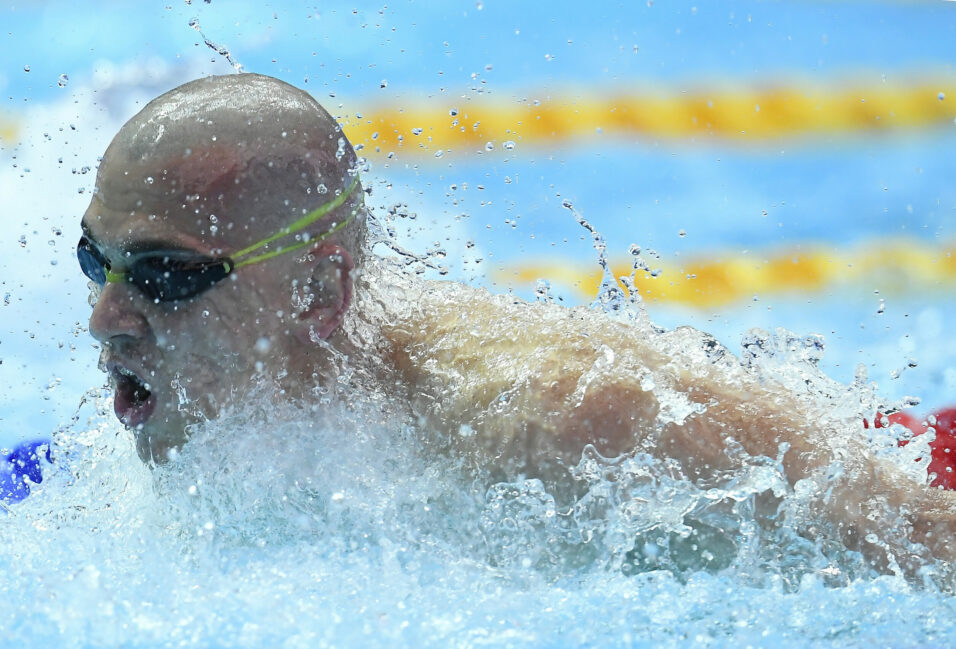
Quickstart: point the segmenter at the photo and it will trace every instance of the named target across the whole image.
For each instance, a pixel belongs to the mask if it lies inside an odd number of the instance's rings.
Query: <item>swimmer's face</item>
[[[191,296],[176,300],[157,300],[134,281],[109,281],[98,292],[90,319],[90,332],[103,346],[101,364],[115,388],[115,413],[134,433],[141,458],[161,462],[185,440],[184,427],[203,418],[212,418],[234,399],[242,397],[258,377],[273,378],[286,375],[308,350],[310,330],[315,336],[315,325],[324,326],[323,338],[340,322],[311,318],[304,311],[299,280],[311,258],[306,252],[306,259],[294,254],[243,267],[214,282],[204,281],[190,287]],[[119,155],[107,154],[99,170],[96,193],[82,220],[86,247],[90,254],[109,263],[112,273],[126,273],[139,267],[161,272],[170,259],[181,267],[226,257],[271,233],[258,226],[255,218],[233,218],[242,205],[275,210],[275,202],[243,195],[234,177],[226,185],[205,182],[198,192],[183,186],[210,171],[229,169],[228,150],[202,154],[204,168],[193,169],[179,161],[132,162]],[[332,254],[348,256],[347,252],[333,247]]]

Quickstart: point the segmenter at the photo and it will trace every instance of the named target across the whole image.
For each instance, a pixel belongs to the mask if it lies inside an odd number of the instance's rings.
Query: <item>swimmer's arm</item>
[[[584,444],[593,444],[608,457],[635,449],[678,460],[690,478],[705,480],[734,463],[728,445],[738,446],[752,456],[778,457],[784,443],[783,468],[791,484],[820,472],[836,461],[845,473],[825,485],[817,506],[821,517],[837,524],[846,543],[879,560],[882,550],[865,541],[870,532],[883,539],[890,523],[880,512],[900,512],[904,538],[924,544],[937,558],[956,560],[956,545],[948,542],[956,528],[956,492],[943,492],[918,485],[897,468],[874,460],[861,441],[831,428],[812,412],[809,404],[773,382],[759,381],[699,331],[679,330],[661,335],[575,310],[524,304],[462,288],[465,299],[424,300],[423,309],[389,330],[396,364],[408,377],[421,412],[453,439],[464,426],[490,450],[486,462],[523,458],[527,475],[544,460],[556,459],[565,466],[578,463]],[[834,437],[847,438],[844,448],[831,447]],[[890,549],[902,557],[907,552],[898,547]]]
[[[410,381],[422,413],[453,436],[463,423],[483,441],[494,459],[524,454],[530,464],[543,454],[574,465],[585,444],[594,444],[601,453],[611,456],[641,447],[648,452],[679,458],[693,477],[701,477],[726,465],[725,442],[731,436],[750,454],[776,456],[781,441],[791,445],[786,460],[793,464],[794,479],[798,479],[816,459],[804,426],[794,426],[797,415],[786,407],[787,398],[758,384],[731,356],[716,366],[701,352],[683,348],[708,342],[699,332],[684,330],[660,337],[648,327],[618,323],[585,310],[531,304],[456,285],[453,294],[442,287],[422,297],[420,309],[386,331],[393,344],[394,361]]]

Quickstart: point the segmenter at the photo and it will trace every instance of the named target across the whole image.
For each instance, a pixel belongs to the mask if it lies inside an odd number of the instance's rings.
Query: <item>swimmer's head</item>
[[[77,253],[87,275],[101,285],[90,320],[90,333],[103,344],[102,360],[116,387],[116,413],[136,434],[138,451],[144,459],[164,460],[168,451],[184,442],[184,427],[199,418],[215,416],[219,409],[247,391],[258,375],[277,380],[290,395],[307,390],[329,345],[334,346],[352,294],[351,273],[363,250],[366,222],[355,153],[334,119],[307,93],[267,76],[246,74],[202,79],[185,84],[153,100],[118,132],[99,166],[95,195],[83,218],[84,235]]]

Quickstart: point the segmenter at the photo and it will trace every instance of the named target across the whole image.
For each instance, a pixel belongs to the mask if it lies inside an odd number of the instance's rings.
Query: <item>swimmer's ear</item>
[[[325,243],[313,250],[305,260],[312,268],[303,290],[304,308],[298,316],[303,325],[297,333],[302,342],[309,342],[313,334],[322,339],[327,339],[341,324],[352,299],[352,280],[351,275],[354,265],[351,255],[341,245]]]

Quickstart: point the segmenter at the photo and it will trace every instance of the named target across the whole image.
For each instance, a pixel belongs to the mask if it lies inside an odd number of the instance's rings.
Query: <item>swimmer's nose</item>
[[[142,298],[136,293],[136,289],[123,282],[118,283],[107,283],[100,292],[89,320],[89,331],[94,338],[103,343],[116,343],[124,341],[141,340],[149,336],[149,323],[139,307],[139,303]]]

